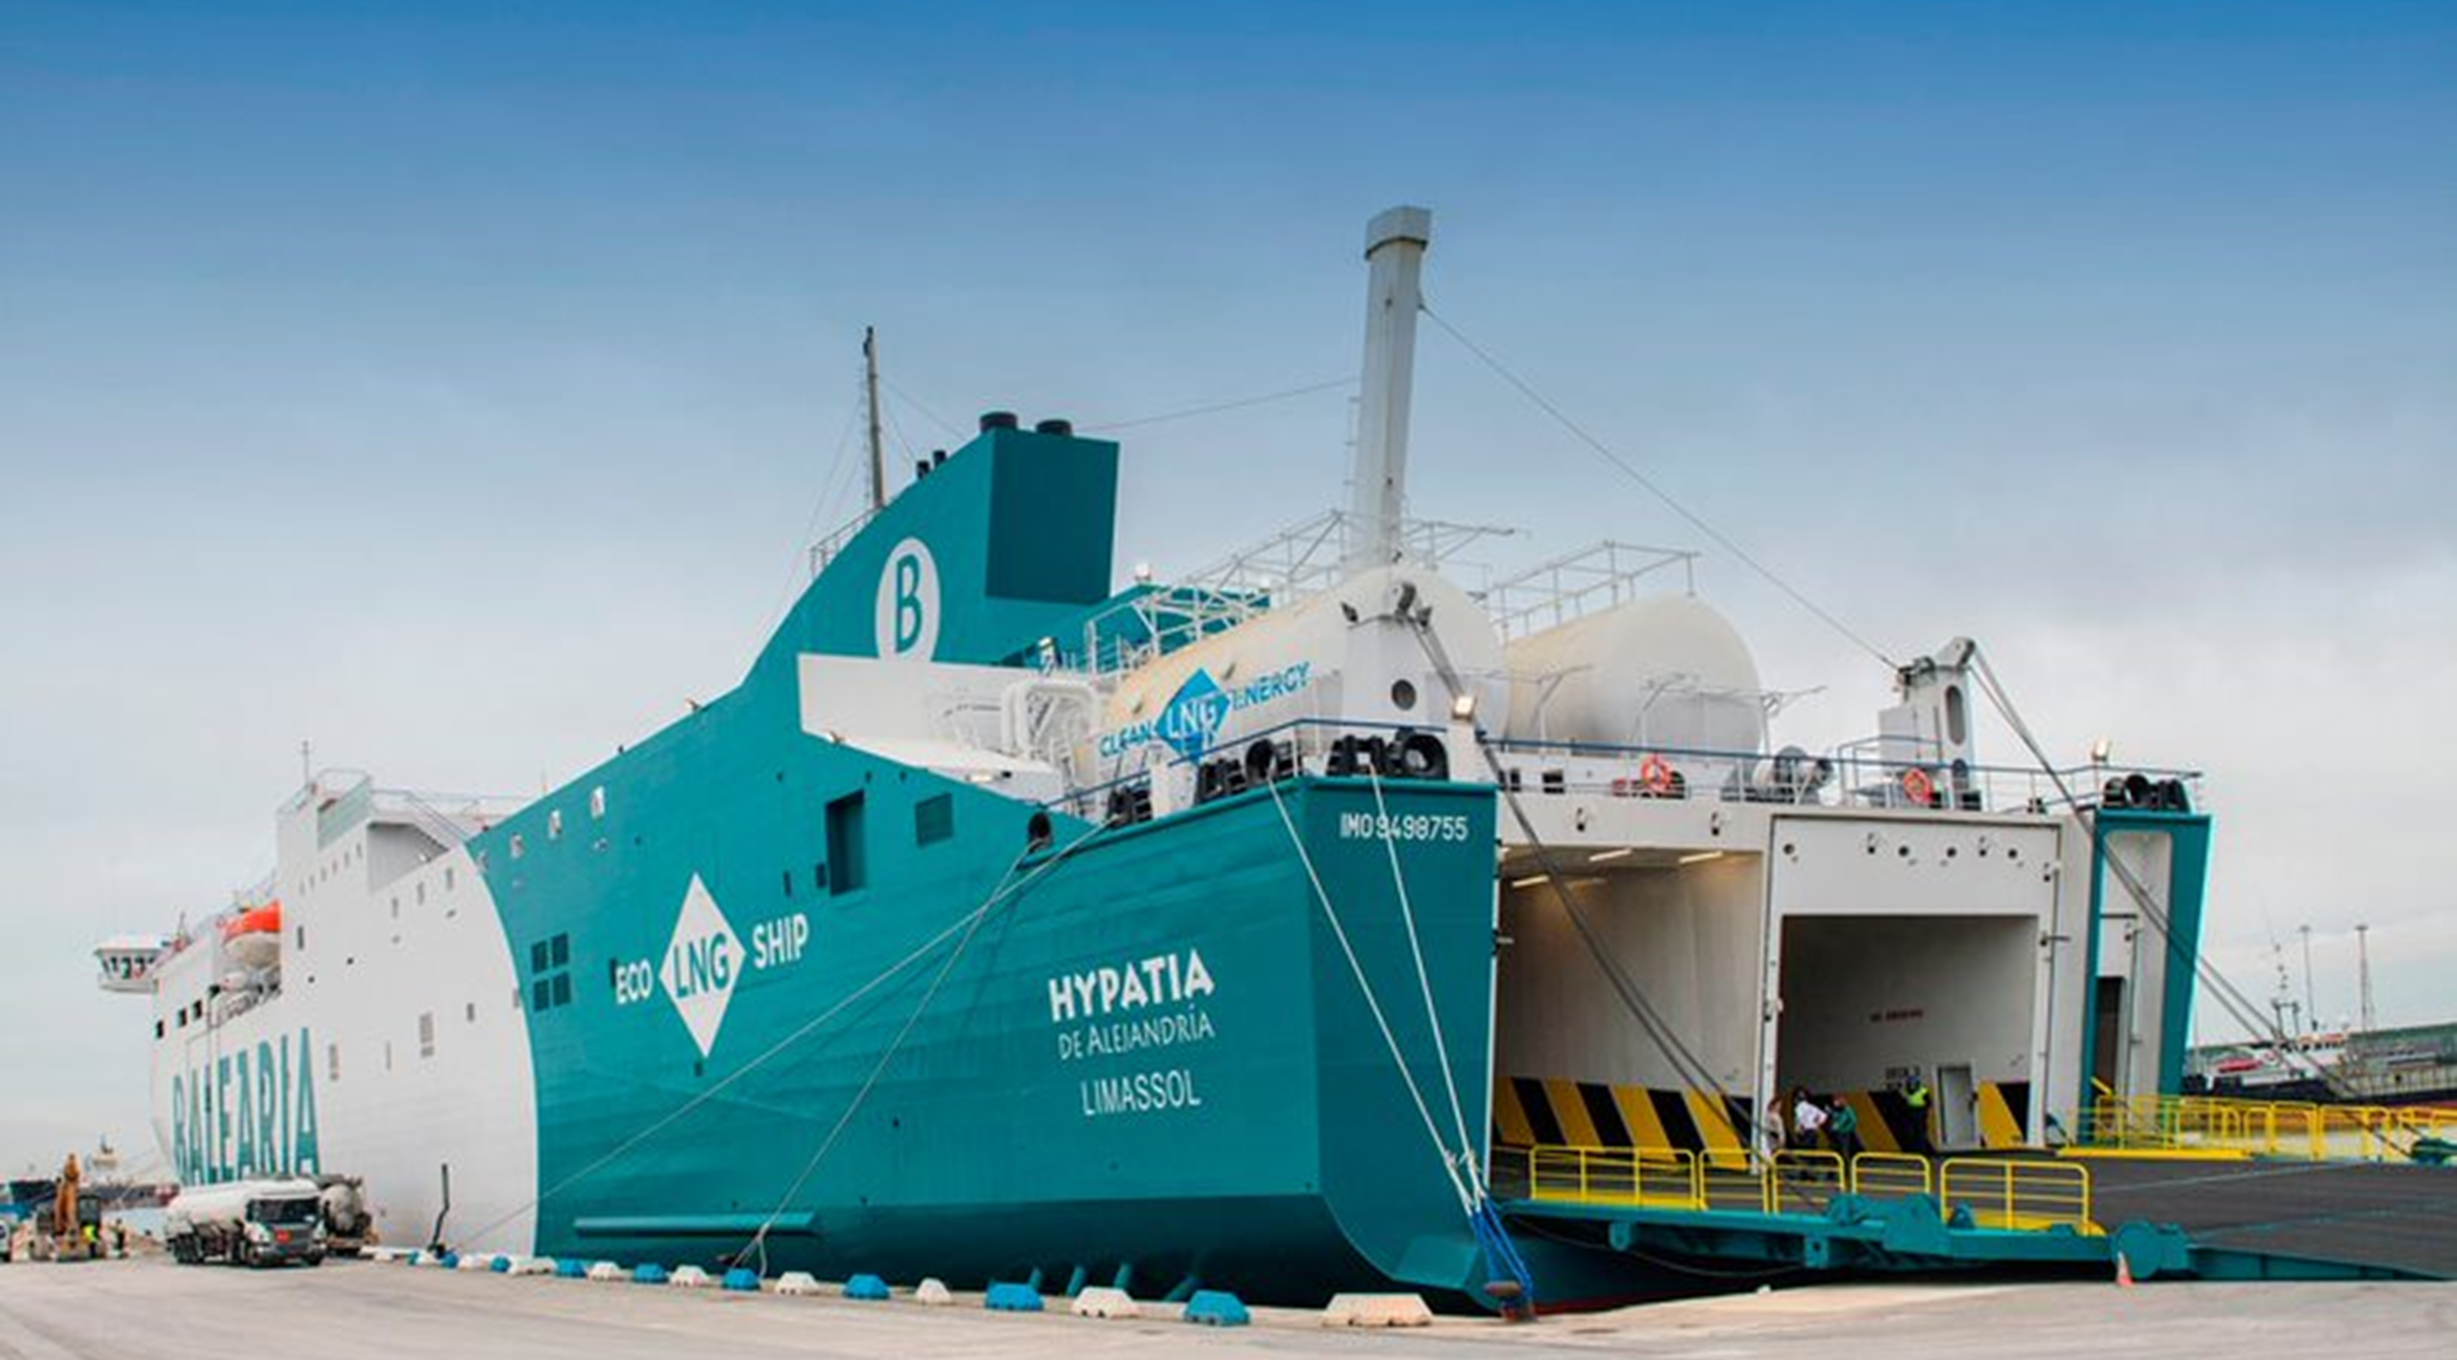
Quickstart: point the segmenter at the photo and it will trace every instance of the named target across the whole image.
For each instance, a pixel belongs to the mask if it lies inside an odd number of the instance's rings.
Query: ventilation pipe
[[[1430,211],[1402,205],[1380,212],[1368,225],[1365,256],[1369,266],[1369,294],[1361,384],[1361,401],[1353,475],[1351,570],[1386,565],[1398,559],[1405,500],[1405,470],[1417,318],[1421,303],[1421,269],[1430,238]]]

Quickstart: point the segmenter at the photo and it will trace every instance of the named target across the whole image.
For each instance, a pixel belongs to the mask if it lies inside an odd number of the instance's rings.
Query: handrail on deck
[[[1528,1199],[1544,1202],[1589,1204],[1609,1207],[1820,1216],[1845,1192],[1880,1201],[1929,1196],[1943,1215],[1964,1214],[1974,1227],[2011,1231],[2074,1231],[2096,1235],[2093,1185],[2088,1167],[2067,1161],[1990,1157],[1957,1157],[1937,1162],[1906,1154],[1871,1152],[1847,1159],[1829,1150],[1787,1150],[1755,1162],[1683,1149],[1540,1145],[1496,1151],[1497,1159],[1524,1156]]]
[[[2087,1109],[2081,1142],[2092,1147],[2123,1151],[2208,1151],[2307,1161],[2387,1161],[2407,1159],[2418,1141],[2457,1139],[2457,1108],[2327,1105],[2304,1102],[2266,1102],[2210,1096],[2102,1096]]]

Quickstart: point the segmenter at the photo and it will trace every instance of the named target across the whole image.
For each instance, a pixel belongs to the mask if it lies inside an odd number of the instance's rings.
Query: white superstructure
[[[152,1075],[156,1134],[185,1185],[337,1171],[365,1178],[381,1240],[422,1244],[436,1231],[449,1176],[452,1213],[440,1229],[446,1238],[486,1227],[469,1245],[525,1251],[531,1224],[522,1207],[536,1194],[536,1128],[525,1001],[496,907],[461,841],[493,804],[379,791],[365,775],[329,772],[318,776],[278,813],[276,871],[231,914],[185,933],[153,962],[148,977],[155,999]],[[247,967],[223,927],[271,907],[279,912],[279,937],[269,962]]]

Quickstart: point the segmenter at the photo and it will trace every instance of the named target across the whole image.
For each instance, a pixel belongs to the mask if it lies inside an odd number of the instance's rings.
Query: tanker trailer
[[[218,1261],[254,1267],[299,1262],[315,1267],[326,1255],[321,1189],[313,1179],[246,1180],[185,1189],[166,1206],[165,1237],[173,1258],[184,1265]]]

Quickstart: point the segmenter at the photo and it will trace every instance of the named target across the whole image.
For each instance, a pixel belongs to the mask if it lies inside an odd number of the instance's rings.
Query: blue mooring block
[[[577,1258],[564,1258],[558,1260],[555,1271],[556,1277],[570,1279],[586,1279],[589,1263]]]
[[[722,1278],[722,1287],[727,1290],[741,1292],[756,1292],[760,1287],[760,1275],[750,1268],[737,1266],[728,1270]]]
[[[507,1255],[495,1255],[489,1261],[489,1271],[496,1273],[509,1273],[512,1263],[512,1258]]]
[[[844,1287],[844,1298],[862,1301],[884,1301],[890,1299],[891,1291],[885,1281],[878,1275],[865,1273],[852,1276]]]
[[[643,1263],[633,1268],[632,1281],[637,1284],[665,1284],[670,1279],[665,1267],[652,1263]]]
[[[1044,1311],[1044,1301],[1039,1292],[1028,1284],[1018,1283],[994,1283],[989,1286],[985,1299],[986,1308],[999,1311],[1036,1312]]]
[[[1185,1309],[1184,1318],[1185,1322],[1216,1326],[1241,1326],[1249,1324],[1250,1316],[1246,1307],[1236,1294],[1224,1291],[1200,1290],[1193,1294]]]

